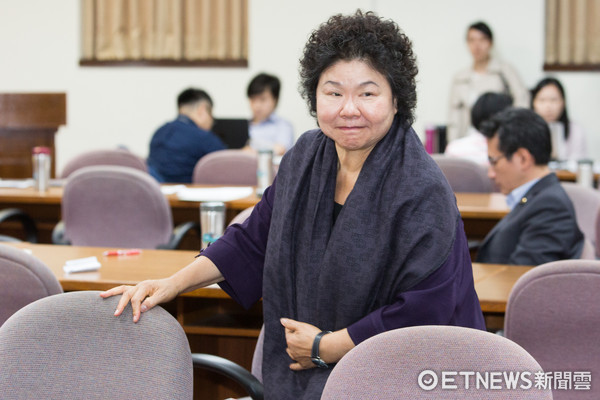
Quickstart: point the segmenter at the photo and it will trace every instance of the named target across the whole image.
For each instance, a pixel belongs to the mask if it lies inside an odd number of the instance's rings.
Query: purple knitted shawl
[[[396,118],[389,132],[375,147],[365,162],[357,181],[333,226],[333,212],[338,158],[334,142],[318,130],[306,132],[283,159],[279,170],[265,262],[263,284],[263,303],[265,322],[264,360],[263,375],[267,398],[319,399],[330,370],[316,368],[299,372],[289,370],[290,359],[286,353],[284,330],[279,321],[282,316],[316,325],[319,329],[335,331],[344,328],[384,305],[392,303],[397,294],[409,289],[424,279],[442,265],[451,251],[459,215],[453,193],[442,173],[428,154],[412,128],[404,129]]]

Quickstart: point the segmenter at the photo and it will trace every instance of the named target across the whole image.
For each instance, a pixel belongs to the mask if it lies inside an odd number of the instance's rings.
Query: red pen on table
[[[108,250],[103,252],[103,256],[119,256],[123,255],[127,256],[132,255],[137,255],[141,253],[141,249],[119,249],[117,250]]]

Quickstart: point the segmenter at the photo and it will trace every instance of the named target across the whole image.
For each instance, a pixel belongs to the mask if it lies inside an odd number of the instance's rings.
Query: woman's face
[[[483,62],[488,60],[492,44],[489,38],[482,32],[476,29],[469,29],[467,33],[467,44],[475,62]]]
[[[553,83],[545,86],[538,92],[533,101],[533,105],[534,111],[538,114],[547,122],[556,122],[560,117],[564,108],[564,100],[558,88]]]
[[[391,88],[386,78],[363,61],[357,60],[350,61],[339,61],[324,70],[319,79],[316,91],[316,107],[318,123],[323,132],[335,142],[337,146],[349,151],[371,149],[386,135],[390,128],[397,110],[396,102],[393,98]]]

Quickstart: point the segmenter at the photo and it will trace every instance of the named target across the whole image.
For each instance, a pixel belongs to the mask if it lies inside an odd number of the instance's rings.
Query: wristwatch
[[[320,358],[319,353],[319,345],[322,337],[326,334],[333,333],[330,331],[320,331],[316,336],[313,343],[311,355],[311,360],[317,367],[325,369],[329,368],[328,364],[326,363]]]

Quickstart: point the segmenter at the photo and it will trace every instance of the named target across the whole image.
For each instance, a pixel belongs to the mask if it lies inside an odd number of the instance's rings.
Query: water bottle
[[[273,178],[272,174],[273,170],[273,150],[259,150],[258,154],[257,177],[257,185],[256,193],[258,196],[262,196],[267,187],[268,187],[272,184]]]
[[[593,188],[594,184],[593,161],[588,159],[578,160],[577,176],[576,181],[580,185],[586,187]]]
[[[200,204],[200,223],[202,235],[202,240],[201,249],[204,249],[223,235],[225,227],[225,204],[222,202],[204,202]]]
[[[428,154],[433,154],[437,152],[436,145],[436,129],[434,125],[427,125],[425,129],[425,147]]]
[[[33,173],[34,187],[37,191],[44,192],[48,190],[50,178],[51,160],[51,152],[50,148],[38,146],[32,149],[32,159]]]

